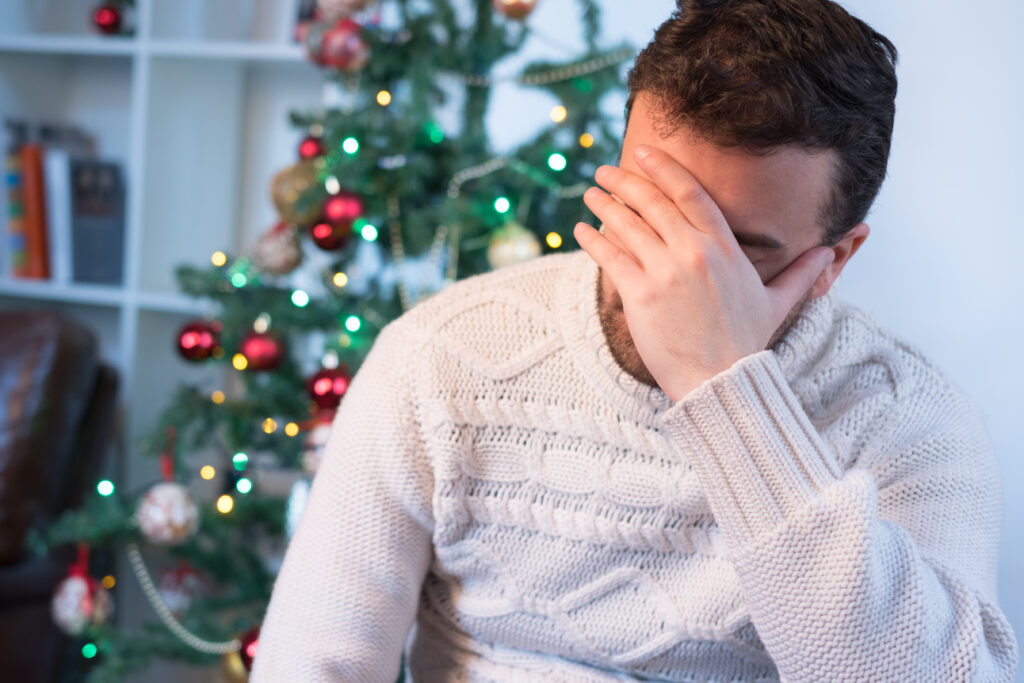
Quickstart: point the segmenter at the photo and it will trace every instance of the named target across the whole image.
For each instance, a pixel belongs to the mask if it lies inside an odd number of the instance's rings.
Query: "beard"
[[[603,272],[599,269],[597,293],[599,319],[611,353],[620,368],[641,383],[651,387],[660,387],[643,362],[634,344],[626,321],[621,298],[617,290],[613,290],[610,296],[606,296],[602,282],[604,277]],[[810,297],[809,290],[789,312],[784,320],[772,335],[765,348],[770,349],[782,338],[797,318]]]

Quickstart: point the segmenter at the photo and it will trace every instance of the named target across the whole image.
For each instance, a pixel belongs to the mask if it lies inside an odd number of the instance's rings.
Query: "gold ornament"
[[[307,196],[317,181],[317,173],[313,160],[304,160],[286,168],[277,173],[271,182],[271,195],[277,211],[283,220],[290,223],[303,224],[311,222],[319,217],[322,206],[321,198]]]
[[[487,250],[487,257],[491,267],[495,269],[527,261],[538,256],[542,250],[536,235],[517,222],[509,221],[502,227],[494,231]]]
[[[247,683],[249,679],[249,673],[244,666],[239,651],[230,651],[221,655],[221,668],[225,678],[230,683]]]

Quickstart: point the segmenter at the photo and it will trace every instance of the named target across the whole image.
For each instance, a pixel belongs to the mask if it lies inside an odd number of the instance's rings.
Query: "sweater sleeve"
[[[996,601],[997,556],[1002,513],[997,461],[978,412],[958,394],[924,384],[919,391],[900,391],[859,461],[844,472],[831,447],[816,430],[784,377],[774,352],[767,350],[748,356],[691,391],[661,416],[663,426],[681,442],[707,495],[759,635],[785,681],[1013,681],[1019,656],[1013,630]]]
[[[391,324],[383,329],[350,385],[333,421],[321,464],[313,482],[307,504],[288,548],[269,603],[252,672],[252,683],[277,683],[282,681],[392,683],[398,678],[402,651],[417,610],[419,592],[431,558],[432,514],[430,508],[433,486],[407,379],[402,379],[413,345]]]

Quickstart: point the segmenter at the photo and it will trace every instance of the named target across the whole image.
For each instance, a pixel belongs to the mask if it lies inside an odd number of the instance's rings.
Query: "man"
[[[584,200],[603,224],[602,233],[582,223],[574,232],[584,251],[553,255],[457,283],[387,326],[347,391],[303,519],[283,564],[263,629],[253,681],[393,681],[404,650],[413,681],[574,681],[649,680],[752,681],[1010,681],[1019,659],[1013,631],[996,603],[996,571],[1002,500],[997,463],[975,407],[925,357],[837,298],[832,284],[870,233],[864,219],[884,177],[892,129],[896,51],[888,40],[828,0],[682,0],[631,70],[626,132],[619,167],[601,167]]]

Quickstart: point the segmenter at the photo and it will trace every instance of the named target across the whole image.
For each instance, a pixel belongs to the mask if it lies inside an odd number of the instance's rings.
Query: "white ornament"
[[[55,623],[68,635],[79,635],[89,624],[103,624],[113,611],[113,601],[108,592],[100,585],[78,574],[72,574],[63,580],[58,586],[51,601],[51,613]]]
[[[199,514],[197,506],[186,488],[173,482],[162,482],[152,487],[141,499],[136,510],[135,518],[143,535],[152,543],[171,545],[181,543],[197,531]]]
[[[495,231],[491,238],[487,253],[488,263],[495,269],[528,261],[538,256],[542,250],[536,235],[516,222],[510,221]]]
[[[179,616],[185,612],[194,600],[202,595],[206,589],[206,585],[201,576],[193,569],[187,568],[168,572],[162,577],[159,589],[160,597],[172,614]]]

